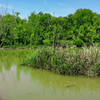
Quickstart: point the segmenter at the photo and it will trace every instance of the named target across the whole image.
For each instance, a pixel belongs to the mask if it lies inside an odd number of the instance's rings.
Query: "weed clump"
[[[72,48],[64,48],[66,49],[60,48],[56,48],[54,52],[54,49],[51,47],[50,49],[49,47],[47,48],[38,49],[31,54],[33,55],[29,55],[24,61],[24,64],[36,68],[44,69],[53,71],[57,73],[65,75],[65,74],[70,75],[82,75],[93,76],[100,75],[100,61],[99,63],[100,56],[97,49],[95,47],[85,48],[78,49]]]

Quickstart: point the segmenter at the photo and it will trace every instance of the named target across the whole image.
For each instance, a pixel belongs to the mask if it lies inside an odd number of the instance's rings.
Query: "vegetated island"
[[[75,13],[64,17],[56,17],[51,15],[47,13],[41,13],[43,12],[36,13],[32,12],[28,19],[21,19],[19,16],[20,12],[16,12],[13,16],[12,14],[0,15],[0,47],[3,48],[37,48],[33,53],[26,58],[23,63],[24,65],[33,66],[34,68],[38,68],[50,70],[60,74],[77,75],[100,76],[100,61],[99,63],[100,55],[99,49],[100,43],[100,14],[98,14],[88,9],[78,9]]]

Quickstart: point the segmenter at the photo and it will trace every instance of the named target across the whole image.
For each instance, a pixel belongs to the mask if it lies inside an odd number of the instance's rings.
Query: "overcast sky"
[[[15,11],[19,11],[21,13],[21,17],[23,18],[27,18],[28,14],[29,16],[32,11],[37,12],[41,11],[45,13],[55,14],[53,15],[58,16],[67,16],[69,14],[74,13],[77,9],[82,8],[87,8],[93,10],[95,12],[100,13],[100,0],[0,0],[0,9],[5,8],[7,5],[7,8],[11,11],[13,8]]]

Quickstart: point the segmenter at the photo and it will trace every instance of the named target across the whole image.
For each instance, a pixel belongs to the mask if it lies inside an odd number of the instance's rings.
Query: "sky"
[[[73,14],[77,9],[84,8],[90,9],[95,12],[100,13],[100,0],[0,0],[0,12],[2,8],[3,9],[7,8],[9,11],[9,12],[13,11],[17,11],[21,13],[21,15],[19,15],[23,18],[26,18],[33,12],[39,13],[37,12],[41,11],[45,13],[49,13],[53,15],[54,16],[67,16],[69,14]]]

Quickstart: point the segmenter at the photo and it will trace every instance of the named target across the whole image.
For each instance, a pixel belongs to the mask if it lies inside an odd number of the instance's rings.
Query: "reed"
[[[37,68],[49,70],[53,71],[57,73],[65,75],[65,74],[70,75],[83,75],[92,76],[96,76],[100,75],[100,64],[99,59],[100,61],[100,55],[97,48],[96,47],[92,47],[86,48],[86,47],[78,49],[76,48],[64,48],[66,49],[60,48],[55,48],[55,52],[54,54],[54,49],[51,47],[46,48],[38,49],[35,51],[30,55],[24,59],[24,60],[23,64],[26,65],[31,66],[35,68]]]

